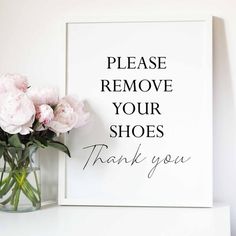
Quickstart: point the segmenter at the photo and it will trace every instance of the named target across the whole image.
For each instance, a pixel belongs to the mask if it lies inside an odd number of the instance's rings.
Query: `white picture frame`
[[[68,176],[68,173],[71,173],[71,168],[68,164],[69,159],[62,153],[59,154],[59,170],[58,199],[59,205],[92,205],[97,206],[101,205],[112,206],[167,206],[190,207],[212,207],[212,17],[199,17],[192,19],[184,19],[180,18],[172,19],[164,19],[152,21],[137,21],[93,22],[76,22],[66,23],[66,81],[65,88],[66,94],[72,93],[68,89],[68,61],[69,33],[71,25],[88,25],[95,24],[99,26],[99,24],[108,24],[112,25],[123,24],[147,24],[151,23],[168,24],[176,23],[183,24],[187,22],[194,25],[201,23],[205,29],[205,35],[203,35],[205,44],[204,54],[205,65],[206,67],[204,72],[206,91],[206,108],[209,111],[205,115],[206,130],[204,130],[206,133],[207,151],[206,149],[207,156],[207,160],[200,175],[205,175],[205,184],[202,179],[199,188],[200,191],[198,196],[192,200],[187,198],[183,200],[174,201],[174,190],[172,193],[173,197],[168,199],[168,201],[163,201],[164,197],[163,195],[161,201],[155,201],[155,199],[140,199],[144,196],[137,196],[138,199],[132,201],[131,197],[128,201],[123,200],[115,199],[111,200],[104,198],[103,200],[101,195],[98,198],[89,196],[86,198],[72,197],[69,191],[68,184],[71,180],[71,176]],[[67,144],[70,137],[65,136],[64,140]],[[153,190],[154,196],[158,190]],[[78,190],[83,192],[83,188]],[[180,195],[176,194],[178,197],[182,197]],[[200,165],[195,165],[199,168]],[[193,183],[197,186],[199,184]],[[199,195],[205,195],[202,197]]]

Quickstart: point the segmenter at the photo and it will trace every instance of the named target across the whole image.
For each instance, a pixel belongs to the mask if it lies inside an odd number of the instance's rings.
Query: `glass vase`
[[[5,150],[0,161],[0,211],[19,212],[27,212],[36,210],[41,208],[41,203],[40,173],[38,153],[36,146],[32,146],[19,151],[17,148],[12,148],[12,150]]]

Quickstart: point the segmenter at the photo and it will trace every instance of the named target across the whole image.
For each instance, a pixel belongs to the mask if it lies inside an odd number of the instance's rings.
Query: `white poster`
[[[199,206],[208,207],[212,205],[212,128],[211,25],[211,20],[182,20],[178,21],[134,22],[76,23],[67,23],[67,94],[74,94],[85,102],[86,108],[90,113],[90,119],[87,125],[77,130],[73,130],[67,140],[72,158],[63,157],[60,161],[60,180],[59,184],[60,192],[59,198],[60,204],[87,205],[142,206]]]

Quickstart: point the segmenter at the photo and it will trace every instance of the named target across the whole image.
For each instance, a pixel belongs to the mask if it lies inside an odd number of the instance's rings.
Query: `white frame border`
[[[69,21],[65,23],[65,33],[66,35],[65,42],[65,87],[64,94],[67,95],[67,86],[68,80],[67,71],[68,35],[68,24],[89,23],[131,23],[154,22],[202,22],[200,21],[206,22],[208,30],[207,43],[209,45],[207,48],[208,51],[207,54],[209,65],[208,75],[209,81],[208,80],[209,85],[208,86],[212,88],[209,94],[211,97],[211,105],[209,109],[211,116],[211,130],[212,136],[211,141],[212,139],[211,150],[211,160],[212,164],[211,171],[212,180],[211,178],[212,187],[211,191],[213,196],[213,147],[213,117],[212,119],[213,111],[213,54],[212,50],[213,44],[212,34],[213,26],[213,16],[204,16],[200,17],[193,17],[195,18],[189,17],[184,18],[182,17],[177,17],[173,18],[171,17],[158,19],[148,20],[117,20],[113,21],[109,20],[97,19],[94,21],[89,20]],[[66,165],[66,158],[68,158],[64,153],[60,152],[59,155],[58,181],[58,205],[74,205],[83,206],[78,199],[67,198],[66,185],[66,180],[67,176],[66,174],[67,170]],[[193,207],[213,207],[213,198],[211,202],[205,206],[201,205]],[[65,136],[61,138],[63,142],[66,143],[66,138]],[[92,205],[92,204],[88,206],[104,206],[104,205]],[[187,207],[181,205],[177,207]],[[106,207],[110,205],[105,205]]]

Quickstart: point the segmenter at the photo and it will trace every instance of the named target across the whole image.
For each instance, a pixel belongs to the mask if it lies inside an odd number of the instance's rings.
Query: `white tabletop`
[[[126,207],[95,207],[61,206],[52,205],[43,208],[38,211],[27,213],[10,213],[0,212],[0,235],[7,236],[19,235],[20,236],[70,236],[118,236],[133,235],[137,236],[141,235],[148,236],[154,235],[163,236],[230,236],[230,224],[229,207],[225,205],[216,205],[212,208],[168,208]]]

